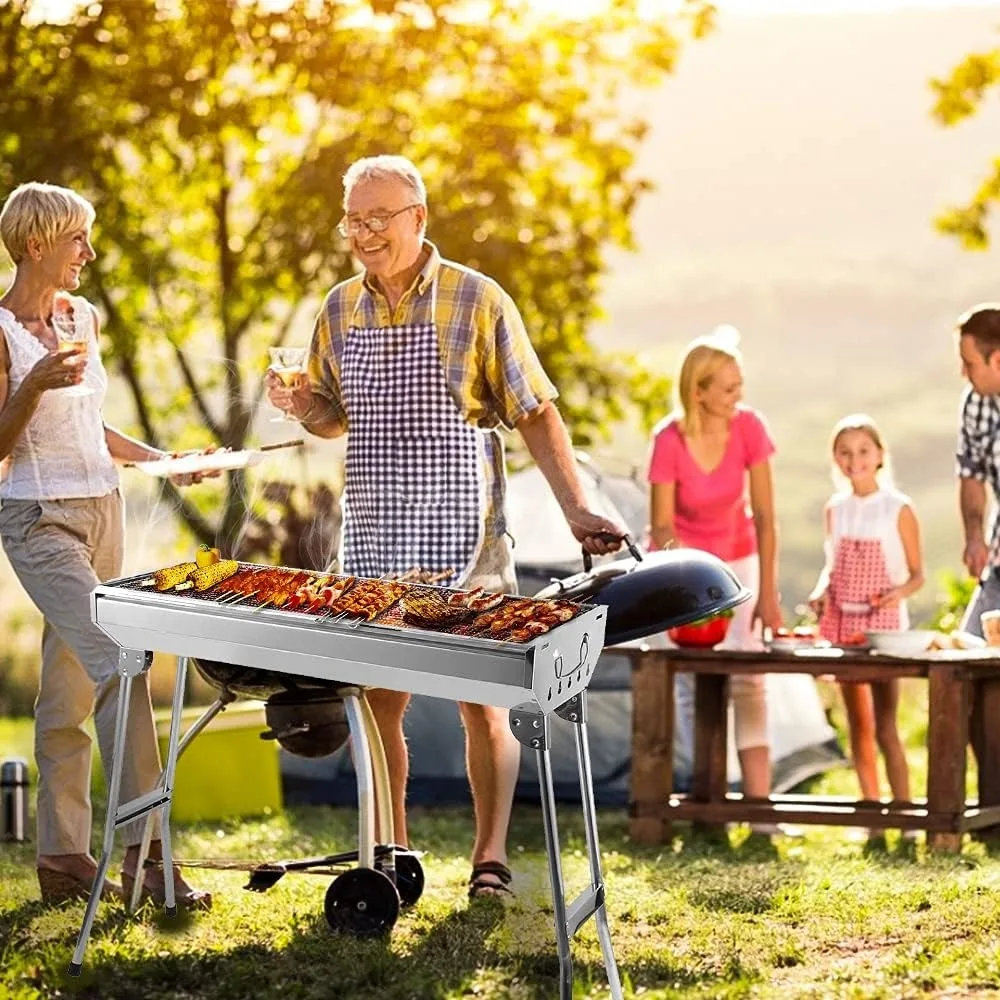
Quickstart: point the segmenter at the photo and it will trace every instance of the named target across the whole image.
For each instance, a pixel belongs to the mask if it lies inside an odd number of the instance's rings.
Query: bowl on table
[[[899,656],[917,655],[928,650],[937,633],[930,630],[910,630],[906,631],[866,631],[865,636],[869,647],[875,652]]]
[[[701,621],[668,629],[667,636],[677,646],[683,648],[712,648],[722,642],[727,635],[731,619],[731,616],[718,616]]]

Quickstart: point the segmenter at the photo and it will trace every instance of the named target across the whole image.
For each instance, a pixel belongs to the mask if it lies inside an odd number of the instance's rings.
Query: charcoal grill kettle
[[[610,646],[635,640],[729,610],[747,601],[752,596],[725,562],[712,554],[695,549],[677,548],[643,554],[627,534],[622,538],[632,556],[594,565],[590,553],[583,552],[584,571],[552,582],[533,596],[546,599],[560,598],[608,606],[605,645]]]

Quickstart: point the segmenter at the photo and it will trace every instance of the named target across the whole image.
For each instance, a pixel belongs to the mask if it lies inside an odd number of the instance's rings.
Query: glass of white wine
[[[269,370],[275,373],[286,388],[296,388],[304,378],[306,373],[307,347],[299,347],[280,346],[269,348],[270,361]],[[297,422],[284,411],[280,411],[281,415],[271,418],[271,422],[287,422],[292,423]]]
[[[76,349],[79,353],[77,359],[71,363],[85,368],[90,344],[94,336],[94,320],[90,308],[76,308],[68,302],[56,299],[52,315],[52,324],[57,337],[59,352]],[[81,383],[65,387],[59,391],[68,396],[85,396],[95,393],[93,389]]]

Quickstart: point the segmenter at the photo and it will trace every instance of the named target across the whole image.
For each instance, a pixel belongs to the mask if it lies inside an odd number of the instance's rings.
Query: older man
[[[298,419],[313,434],[329,439],[349,431],[345,475],[342,568],[352,575],[375,576],[419,567],[447,573],[445,584],[507,592],[516,590],[512,549],[506,529],[504,452],[499,428],[516,428],[549,484],[575,537],[594,555],[617,550],[622,528],[589,511],[565,426],[553,402],[557,394],[538,361],[514,302],[493,279],[443,258],[424,237],[428,214],[425,186],[416,166],[401,156],[377,156],[354,162],[344,177],[345,216],[338,227],[365,271],[331,289],[318,316],[312,342],[308,384],[287,390],[269,377],[269,399]],[[506,864],[506,838],[520,755],[504,710],[465,703],[459,705],[466,733],[467,767],[474,802],[476,831],[469,888],[470,897],[505,892],[511,877]],[[382,690],[369,693],[389,761],[396,840],[406,844],[405,801],[408,761],[402,725],[409,694]]]

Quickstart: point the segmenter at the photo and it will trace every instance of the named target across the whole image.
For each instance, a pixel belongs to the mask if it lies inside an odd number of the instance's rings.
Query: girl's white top
[[[827,553],[828,565],[832,566],[837,544],[842,538],[855,539],[877,539],[881,544],[888,574],[895,587],[907,582],[910,574],[899,529],[899,517],[902,507],[911,503],[909,497],[892,487],[881,487],[874,493],[862,497],[850,492],[837,493],[830,499],[831,529]]]
[[[82,384],[94,391],[88,396],[72,396],[57,388],[44,391],[31,418],[16,442],[8,460],[0,465],[0,499],[72,499],[104,496],[119,487],[119,474],[107,447],[102,410],[108,384],[93,327],[90,323],[87,360]],[[0,323],[9,356],[8,401],[18,389],[28,373],[47,353],[46,348],[7,309],[0,307]],[[68,296],[75,310],[90,310],[90,304],[80,296]]]

